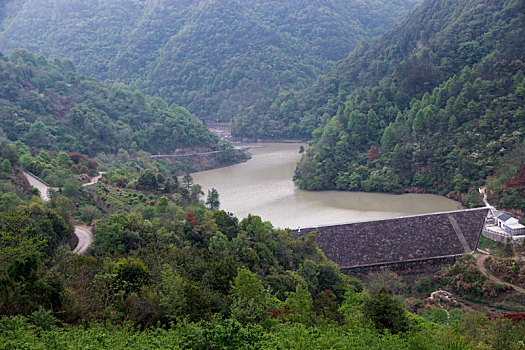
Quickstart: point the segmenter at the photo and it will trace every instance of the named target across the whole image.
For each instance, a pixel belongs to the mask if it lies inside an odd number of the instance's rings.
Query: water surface
[[[260,148],[251,148],[252,159],[247,162],[224,168],[200,172],[192,174],[195,183],[202,185],[204,192],[213,187],[217,189],[220,195],[221,209],[232,213],[241,219],[251,213],[271,222],[275,227],[288,228],[306,227],[403,216],[461,209],[461,203],[439,196],[427,194],[410,194],[396,195],[373,193],[335,191],[310,192],[297,189],[292,181],[293,173],[297,162],[301,156],[298,152],[300,144],[259,144]]]

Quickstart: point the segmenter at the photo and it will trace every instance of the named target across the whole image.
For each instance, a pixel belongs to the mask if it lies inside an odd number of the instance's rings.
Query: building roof
[[[525,228],[525,226],[521,224],[518,223],[515,223],[506,225],[508,227],[512,229],[518,229]]]
[[[502,215],[498,216],[498,219],[504,222],[512,218],[510,215],[506,214],[500,214]]]
[[[475,250],[489,209],[484,208],[414,216],[383,220],[352,223],[340,225],[316,227],[312,228],[302,228],[300,232],[294,231],[294,235],[301,236],[314,232],[318,246],[328,258],[336,263],[342,268],[349,268],[416,260],[425,260],[434,258],[464,254],[466,250],[471,251]]]

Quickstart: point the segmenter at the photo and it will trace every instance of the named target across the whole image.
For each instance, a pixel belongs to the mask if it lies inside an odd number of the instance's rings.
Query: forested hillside
[[[161,98],[150,98],[137,91],[133,91],[123,88],[110,89],[95,81],[87,78],[77,72],[70,60],[47,60],[41,56],[37,57],[25,50],[15,50],[8,56],[0,56],[0,136],[4,135],[11,141],[21,140],[31,147],[42,148],[54,151],[67,150],[95,156],[99,152],[115,153],[121,148],[132,152],[142,150],[153,153],[168,153],[180,148],[203,147],[218,148],[218,137],[210,133],[206,127],[185,109],[175,104],[168,106]]]
[[[363,46],[338,65],[335,73],[320,84],[310,99],[310,117],[319,119],[324,111],[333,117],[325,127],[314,132],[314,141],[296,170],[296,183],[302,188],[314,190],[331,189],[398,192],[415,188],[446,194],[453,191],[460,195],[485,184],[488,178],[492,190],[501,192],[500,187],[518,173],[524,161],[525,93],[524,63],[525,51],[525,9],[522,1],[451,1],[426,1],[407,21],[371,43]],[[519,199],[520,189],[508,187],[501,195],[516,198],[505,205],[509,208],[523,208],[523,201]],[[473,204],[476,199],[467,197]]]
[[[352,349],[513,349],[524,340],[524,323],[513,322],[509,319],[490,319],[453,300],[427,298],[429,292],[445,287],[471,302],[482,302],[484,311],[488,302],[512,301],[523,309],[523,298],[512,294],[507,287],[492,282],[475,268],[472,257],[467,257],[432,278],[423,277],[408,286],[394,273],[387,270],[366,275],[366,290],[360,280],[343,274],[318,249],[313,235],[296,238],[287,230],[276,229],[256,216],[249,216],[241,221],[223,211],[206,209],[200,201],[200,186],[191,184],[191,178],[184,177],[182,184],[150,169],[130,175],[137,180],[126,185],[123,169],[114,168],[97,184],[86,187],[65,185],[60,193],[52,193],[50,202],[42,202],[38,196],[31,198],[12,183],[20,171],[16,168],[30,157],[26,146],[18,142],[13,144],[0,143],[0,188],[0,284],[0,341],[2,348],[61,349],[79,348],[114,349],[184,348],[197,349],[325,349],[329,348]],[[70,181],[76,180],[78,167],[91,160],[60,152],[55,159],[42,150],[34,162],[45,163]],[[94,245],[86,256],[67,251],[71,233],[71,218],[95,225]],[[405,298],[408,293],[425,299]],[[408,305],[418,315],[404,310]]]
[[[284,2],[272,0],[234,1],[195,0],[177,1],[132,1],[116,0],[82,1],[23,0],[7,2],[7,17],[0,28],[0,50],[7,51],[20,47],[51,57],[70,58],[82,72],[104,80],[136,84],[143,91],[183,106],[201,119],[228,121],[237,116],[261,120],[256,129],[237,127],[237,133],[267,137],[308,136],[308,132],[296,135],[298,129],[291,119],[294,106],[282,102],[285,90],[301,89],[314,82],[318,74],[326,72],[335,61],[343,58],[364,39],[380,34],[404,18],[421,0],[332,1],[326,2],[296,0]],[[272,121],[276,111],[283,115],[284,120]]]
[[[439,288],[451,289],[459,297],[488,306],[506,300],[503,306],[514,305],[519,310],[523,309],[523,297],[510,292],[508,287],[491,281],[477,270],[471,257],[466,257],[431,278],[423,277],[407,286],[394,272],[386,270],[364,276],[365,284],[355,277],[343,274],[318,248],[314,233],[297,239],[287,230],[280,230],[252,215],[240,220],[218,209],[219,201],[201,201],[201,188],[186,175],[181,182],[152,168],[129,174],[126,163],[108,170],[99,183],[88,186],[74,185],[85,174],[82,169],[97,164],[83,156],[61,152],[55,156],[43,150],[34,158],[23,143],[1,143],[0,148],[0,307],[0,348],[67,349],[76,348],[121,349],[179,348],[190,349],[436,349],[513,349],[524,340],[524,323],[513,322],[509,319],[490,319],[455,300],[427,298],[429,293]],[[22,177],[18,167],[29,161],[67,180],[60,192],[52,191],[50,201],[44,202],[37,196],[31,197],[15,184]],[[85,256],[70,252],[73,219],[94,227],[94,243]],[[511,269],[522,281],[519,270]]]

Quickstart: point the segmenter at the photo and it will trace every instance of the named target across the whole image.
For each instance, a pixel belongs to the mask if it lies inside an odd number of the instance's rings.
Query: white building
[[[525,226],[519,223],[518,219],[514,218],[507,214],[501,214],[501,215],[497,217],[497,225],[504,230],[513,236],[516,236],[525,235]]]

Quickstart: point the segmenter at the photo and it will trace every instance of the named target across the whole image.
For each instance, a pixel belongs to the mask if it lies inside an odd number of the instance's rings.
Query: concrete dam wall
[[[479,208],[440,213],[404,217],[392,219],[360,222],[337,225],[303,228],[291,232],[297,237],[314,233],[319,247],[329,259],[335,262],[342,270],[364,270],[375,267],[390,266],[396,270],[424,265],[434,266],[432,260],[448,263],[452,262],[454,258],[463,254],[472,252],[476,249],[489,208]]]

